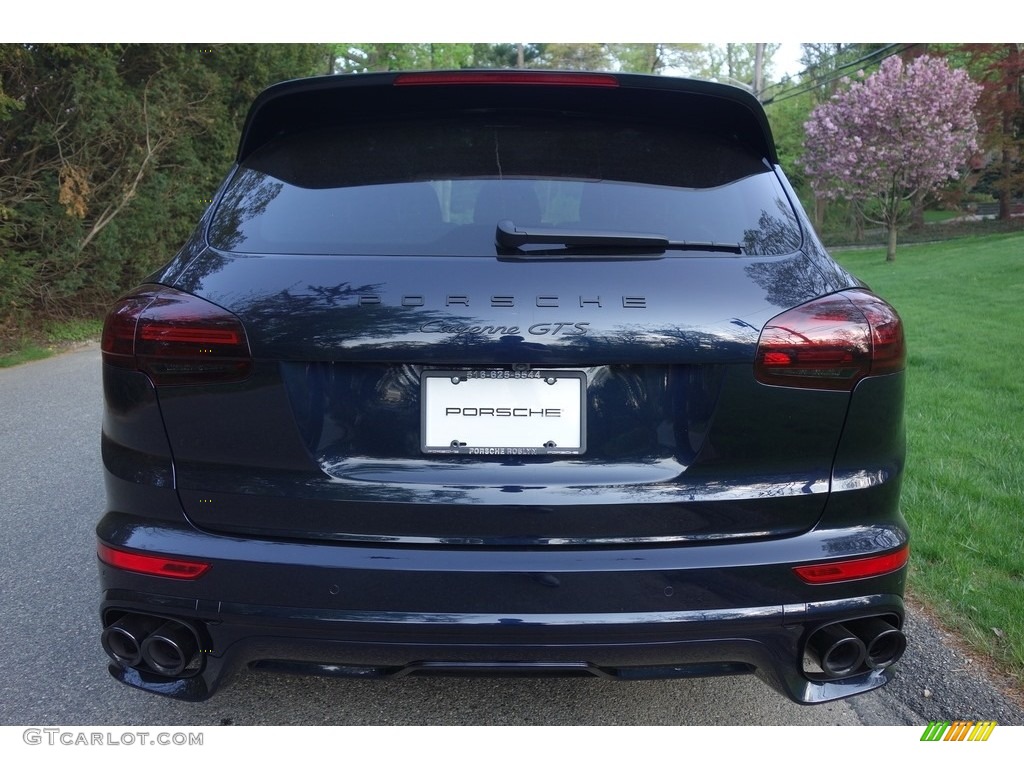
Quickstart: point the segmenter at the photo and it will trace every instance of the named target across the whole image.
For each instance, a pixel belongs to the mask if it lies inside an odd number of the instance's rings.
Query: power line
[[[818,63],[812,64],[802,71],[798,73],[795,77],[799,77],[819,69],[827,62],[834,62],[841,56],[850,51],[846,50],[838,50],[829,56],[823,58]],[[853,66],[862,61],[880,54],[890,49],[897,47],[900,44],[888,44],[865,55],[855,62],[848,62],[839,66],[836,70],[830,70],[828,74],[835,71]]]
[[[870,64],[884,57],[900,47],[900,44],[888,44],[862,55],[857,59],[841,64],[833,69],[827,71],[823,74],[812,77],[810,81],[795,85],[794,88],[801,88],[809,86],[815,87],[835,81],[836,77],[845,72],[866,63]],[[824,61],[810,66],[797,76],[801,76],[822,69]],[[828,58],[833,62],[843,55],[844,51],[838,51]]]
[[[824,75],[814,78],[810,82],[798,84],[769,99],[765,103],[777,102],[796,97],[803,94],[830,84],[846,77],[848,72],[861,65],[875,63],[890,54],[894,55],[908,49],[912,45],[889,44],[867,54],[853,61],[842,65]],[[810,72],[818,67],[817,66],[808,68],[805,72]],[[835,59],[839,53],[830,58]]]
[[[808,83],[801,83],[766,100],[764,104],[776,103],[790,99],[842,79],[847,76],[848,71],[866,63],[876,63],[889,55],[897,55],[911,48],[917,44],[912,43],[908,44],[890,44],[869,53],[855,60],[839,67],[823,76],[814,79]],[[810,67],[801,74],[803,74],[818,67]],[[838,54],[832,58],[836,58]]]

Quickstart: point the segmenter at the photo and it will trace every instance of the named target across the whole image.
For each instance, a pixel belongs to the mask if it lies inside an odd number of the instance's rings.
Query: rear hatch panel
[[[175,457],[178,488],[190,520],[204,529],[293,538],[505,545],[631,543],[790,535],[811,528],[823,508],[833,456],[850,395],[764,386],[754,381],[751,367],[760,327],[781,308],[773,302],[773,273],[788,282],[803,272],[807,299],[819,288],[820,278],[804,256],[758,259],[671,257],[655,261],[590,263],[581,282],[579,263],[504,263],[494,259],[430,259],[431,287],[416,278],[413,258],[236,257],[211,252],[207,258],[220,267],[203,275],[203,297],[230,310],[243,320],[257,364],[256,375],[240,384],[162,389],[160,398]],[[453,369],[498,371],[581,371],[586,381],[586,451],[580,456],[432,456],[421,451],[421,382],[423,371]]]
[[[603,76],[582,85],[428,85],[377,75],[281,86],[266,92],[250,113],[235,172],[192,247],[161,281],[231,311],[245,326],[254,361],[253,376],[241,383],[161,388],[159,398],[174,456],[176,485],[189,520],[205,530],[294,539],[488,546],[586,546],[711,541],[792,535],[810,529],[821,515],[850,394],[765,386],[755,381],[752,368],[761,328],[784,309],[849,286],[804,253],[800,215],[789,203],[763,113],[746,93],[707,84]],[[424,374],[440,370],[454,375],[508,377],[564,372],[582,380],[580,415],[586,426],[581,449],[569,453],[515,451],[450,455],[424,450]],[[545,232],[640,233],[639,246],[621,249],[608,242],[551,244]],[[538,233],[544,245],[496,245],[499,227]],[[501,431],[500,410],[514,411],[516,403],[495,403],[488,416]],[[645,246],[649,234],[668,239],[678,250]]]

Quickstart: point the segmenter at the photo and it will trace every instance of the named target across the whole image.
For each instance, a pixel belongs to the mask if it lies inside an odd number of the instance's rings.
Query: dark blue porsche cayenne
[[[105,410],[102,440],[108,507],[98,527],[103,644],[117,680],[154,693],[200,701],[245,667],[364,678],[438,673],[591,675],[625,680],[752,673],[797,703],[825,702],[882,686],[905,648],[903,600],[909,537],[897,503],[904,460],[904,339],[898,314],[826,255],[780,168],[763,109],[749,93],[717,84],[646,76],[492,70],[329,77],[282,83],[263,92],[248,114],[234,167],[181,253],[111,309],[103,335]]]

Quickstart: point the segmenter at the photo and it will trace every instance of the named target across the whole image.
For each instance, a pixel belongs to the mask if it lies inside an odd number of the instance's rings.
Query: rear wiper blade
[[[505,249],[518,249],[525,245],[558,245],[570,248],[628,249],[649,252],[662,252],[668,250],[699,251],[710,251],[742,254],[742,249],[738,243],[699,242],[693,241],[673,241],[661,234],[589,230],[565,230],[554,228],[527,228],[517,227],[512,220],[503,220],[498,222],[495,235],[496,245]],[[538,254],[549,254],[551,251],[539,251]],[[530,251],[523,251],[522,255],[529,255]]]
[[[551,244],[569,246],[584,246],[642,248],[663,250],[668,247],[669,241],[665,236],[657,234],[587,230],[565,230],[554,228],[540,228],[528,229],[517,227],[512,220],[503,220],[498,222],[495,235],[497,245],[507,248],[517,248],[524,245],[543,244]]]

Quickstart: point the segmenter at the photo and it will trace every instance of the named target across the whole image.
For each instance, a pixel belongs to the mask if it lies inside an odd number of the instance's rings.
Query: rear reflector
[[[228,311],[192,295],[162,286],[147,286],[136,290],[122,298],[106,318],[101,347],[106,364],[143,371],[158,386],[216,383],[242,380],[251,373],[252,360],[246,335],[240,320]]]
[[[822,297],[782,313],[768,322],[762,331],[755,359],[755,377],[761,382],[769,385],[850,391],[863,377],[895,372],[904,369],[906,352],[901,320],[893,307],[867,291],[858,289]]]
[[[98,557],[102,562],[119,569],[149,575],[188,580],[196,579],[205,573],[210,567],[209,563],[169,558],[164,556],[132,553],[112,548],[99,542],[97,548]]]
[[[396,76],[393,84],[397,86],[419,85],[516,84],[603,87],[618,87],[619,83],[616,77],[610,74],[580,73],[511,70],[441,72],[405,73]]]
[[[857,559],[795,567],[794,572],[805,582],[811,584],[827,584],[860,579],[883,575],[899,570],[905,566],[909,557],[909,546],[905,546],[897,551],[883,555]]]

